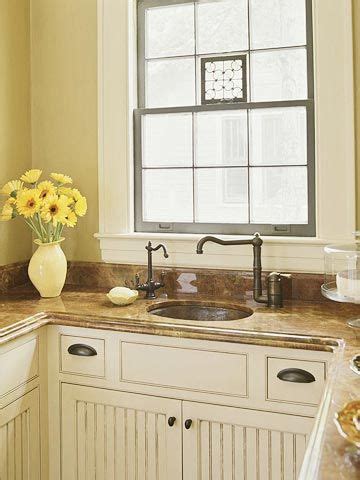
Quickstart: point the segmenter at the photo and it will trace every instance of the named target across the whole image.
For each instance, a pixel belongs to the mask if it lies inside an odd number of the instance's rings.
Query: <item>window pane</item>
[[[258,52],[251,53],[251,95],[253,101],[291,100],[296,99],[307,99],[307,60],[305,47],[304,48],[288,49],[274,51]]]
[[[195,105],[195,62],[193,58],[179,58],[181,59],[159,60],[155,60],[147,61],[146,96],[146,106],[152,108],[159,107]]]
[[[289,46],[306,45],[306,11],[305,0],[250,0],[250,20],[251,42],[251,49],[263,48]]]
[[[251,223],[278,224],[306,224],[308,221],[307,177],[307,167],[254,167],[250,169],[250,185]]]
[[[246,50],[248,47],[248,21],[247,0],[205,0],[197,3],[197,53],[203,54],[208,53],[230,52]]]
[[[203,169],[195,169],[195,216],[196,222],[205,223],[248,223],[248,192],[247,169],[243,168],[217,168]]]
[[[256,109],[250,111],[250,165],[294,165],[299,164],[306,165],[307,161],[307,146],[306,107],[295,107],[293,108],[280,108]]]
[[[192,166],[193,145],[192,144],[192,113],[183,113],[185,114],[145,115],[143,118],[143,166],[148,167],[161,167]]]
[[[154,222],[193,222],[193,195],[192,178],[193,176],[192,169],[172,169],[168,170],[164,169],[146,170],[143,170],[143,220]]]
[[[195,115],[195,136],[196,140],[195,147],[195,165],[200,166],[243,165],[247,165],[247,115],[246,111],[221,111],[219,112],[209,112],[199,113]]]
[[[146,58],[186,55],[191,55],[195,53],[194,22],[194,5],[190,4],[179,5],[151,8],[146,11]]]

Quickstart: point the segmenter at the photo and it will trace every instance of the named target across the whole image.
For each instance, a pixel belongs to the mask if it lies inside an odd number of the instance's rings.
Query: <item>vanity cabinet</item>
[[[62,480],[113,480],[117,479],[182,480],[182,463],[181,402],[177,400],[140,395],[88,387],[65,384],[62,387],[62,431],[61,435],[62,455]]]

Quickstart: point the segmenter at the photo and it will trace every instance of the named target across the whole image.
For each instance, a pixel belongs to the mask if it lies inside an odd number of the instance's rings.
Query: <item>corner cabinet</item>
[[[62,480],[113,480],[117,479],[182,480],[182,465],[181,402],[175,400],[65,384],[62,387]]]
[[[7,343],[0,347],[0,480],[39,480],[47,476],[42,474],[47,470],[46,463],[42,464],[42,451],[45,458],[47,450],[45,436],[41,435],[41,425],[46,422],[47,414],[41,419],[40,406],[40,400],[42,385],[40,380],[41,366],[41,359],[44,353],[43,349],[42,332],[33,333]],[[43,403],[46,411],[46,402]]]

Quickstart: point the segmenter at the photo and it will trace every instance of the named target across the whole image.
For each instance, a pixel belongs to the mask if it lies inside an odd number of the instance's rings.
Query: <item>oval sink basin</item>
[[[148,310],[150,314],[158,316],[176,319],[202,321],[229,321],[236,320],[248,317],[254,312],[250,309],[245,307],[240,307],[232,305],[217,304],[215,303],[208,304],[196,302],[192,303],[186,302],[173,302],[169,303],[159,304],[150,307]]]

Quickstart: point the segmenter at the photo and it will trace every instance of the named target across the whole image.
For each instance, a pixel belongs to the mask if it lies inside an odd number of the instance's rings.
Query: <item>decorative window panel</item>
[[[246,55],[228,56],[219,57],[201,58],[201,105],[220,103],[233,102],[246,102],[247,98],[246,78]]]
[[[257,230],[264,235],[315,236],[314,120],[311,15],[311,0],[138,0],[138,90],[139,108],[135,110],[135,230],[147,232],[250,234]]]

